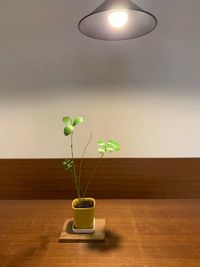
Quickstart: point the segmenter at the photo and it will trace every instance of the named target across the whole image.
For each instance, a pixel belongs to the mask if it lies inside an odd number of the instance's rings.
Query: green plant
[[[78,117],[72,120],[69,116],[65,116],[63,119],[64,125],[65,123],[64,131],[64,135],[66,136],[70,136],[71,138],[70,151],[71,149],[71,158],[67,159],[65,159],[63,163],[64,167],[65,170],[69,172],[72,176],[74,180],[77,194],[77,196],[80,202],[85,198],[88,188],[89,185],[93,178],[96,171],[100,164],[101,160],[107,152],[112,152],[121,150],[120,149],[120,145],[117,141],[110,140],[107,142],[100,140],[97,142],[98,146],[98,151],[100,156],[98,161],[92,172],[89,177],[88,181],[84,189],[81,183],[82,171],[84,157],[87,149],[91,141],[92,137],[92,132],[91,134],[88,142],[84,147],[82,155],[79,166],[78,167],[75,163],[74,155],[73,138],[74,131],[75,127],[83,122],[83,118],[82,117]]]

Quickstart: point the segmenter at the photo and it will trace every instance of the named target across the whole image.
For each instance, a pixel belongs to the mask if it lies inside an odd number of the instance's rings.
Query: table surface
[[[0,266],[15,267],[107,267],[200,267],[200,200],[97,200],[96,214],[96,218],[106,218],[106,242],[103,244],[94,244],[74,243],[66,244],[58,243],[58,239],[62,229],[65,218],[71,216],[71,201],[57,200],[2,200],[0,203]]]

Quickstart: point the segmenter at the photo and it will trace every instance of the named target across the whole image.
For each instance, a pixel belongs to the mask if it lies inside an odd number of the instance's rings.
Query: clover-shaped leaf
[[[98,151],[101,155],[104,154],[105,154],[106,150],[106,143],[104,141],[100,140],[97,142],[99,146]]]
[[[115,149],[111,146],[107,145],[106,150],[108,152],[113,152],[114,150]]]
[[[112,148],[112,151],[119,151],[120,149],[120,144],[118,142],[111,140],[109,140],[107,144],[110,149]]]
[[[107,143],[101,140],[100,140],[97,142],[99,146],[98,151],[100,154],[101,155],[105,154],[106,152],[110,152],[119,151],[120,149],[120,144],[118,142],[111,140],[110,139]]]
[[[67,136],[73,133],[74,127],[73,126],[69,124],[70,125],[68,125],[64,128],[64,132],[65,136]]]
[[[99,140],[98,142],[97,140],[97,144],[100,146],[105,146],[106,144],[103,140]]]
[[[64,132],[65,136],[71,135],[73,133],[74,129],[75,126],[83,122],[83,118],[82,117],[78,117],[73,120],[68,116],[64,116],[66,117],[63,117],[63,121],[66,126],[65,125]]]
[[[67,125],[72,125],[73,123],[72,119],[70,117],[66,116],[64,117],[63,118],[63,122]]]
[[[73,122],[73,126],[75,126],[82,123],[83,122],[83,118],[82,117],[78,117],[76,118],[75,118]]]
[[[105,154],[106,151],[105,148],[103,148],[99,147],[98,150],[99,153],[101,154]]]
[[[67,170],[67,171],[72,169],[73,168],[73,164],[74,164],[73,160],[69,159],[65,159],[63,163],[65,170]]]

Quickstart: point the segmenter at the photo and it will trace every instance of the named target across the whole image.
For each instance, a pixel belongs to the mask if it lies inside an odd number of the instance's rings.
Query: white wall
[[[83,145],[86,143],[91,131],[93,132],[93,140],[86,156],[93,157],[97,156],[97,149],[96,140],[113,138],[121,143],[121,153],[112,154],[112,156],[129,157],[165,157],[200,156],[200,129],[199,125],[200,111],[198,99],[194,100],[188,99],[173,99],[169,96],[164,98],[158,97],[129,95],[129,98],[120,94],[113,98],[109,94],[107,99],[101,95],[97,98],[93,97],[85,97],[79,98],[72,96],[68,100],[68,96],[56,97],[54,99],[31,101],[17,101],[1,107],[1,123],[3,126],[1,130],[1,157],[65,157],[69,138],[64,137],[62,118],[64,114],[73,116],[82,115],[86,121],[83,124],[77,127],[75,135],[76,156],[80,156]]]
[[[111,155],[117,157],[187,157],[200,156],[200,55],[199,50],[200,38],[199,31],[200,19],[199,15],[200,1],[196,0],[188,1],[184,0],[166,1],[152,0],[134,1],[152,12],[157,16],[159,21],[158,28],[151,34],[136,40],[121,42],[104,42],[90,39],[81,35],[76,28],[77,20],[89,11],[102,1],[81,1],[21,0],[17,1],[12,0],[0,2],[0,136],[0,158],[44,158],[65,157],[67,153],[68,138],[64,137],[62,119],[63,115],[84,116],[84,124],[78,126],[75,136],[76,156],[80,156],[83,146],[93,131],[93,141],[88,151],[87,157],[97,157],[97,151],[96,140],[113,138],[121,142],[121,152]]]

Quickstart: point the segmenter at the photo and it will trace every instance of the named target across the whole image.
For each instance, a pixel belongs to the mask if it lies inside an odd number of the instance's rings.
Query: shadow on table
[[[113,250],[118,248],[120,246],[121,238],[118,234],[112,231],[108,230],[106,230],[105,233],[106,236],[105,243],[89,243],[88,242],[87,247],[92,250],[96,250],[104,252],[109,250]]]
[[[73,229],[72,231],[73,221],[72,219],[71,221],[69,221],[67,225],[66,232],[69,234],[74,234]]]
[[[49,241],[49,238],[46,236],[41,236],[39,240],[39,244],[37,241],[35,244],[30,243],[30,247],[27,248],[25,245],[22,250],[19,251],[15,254],[11,254],[11,259],[9,259],[6,261],[4,266],[8,267],[19,266],[25,266],[24,264],[28,264],[26,266],[29,266],[28,262],[34,258],[35,257],[39,257],[39,256],[41,252],[47,250]],[[17,248],[17,243],[16,245],[16,250]],[[20,265],[15,265],[18,264]]]

